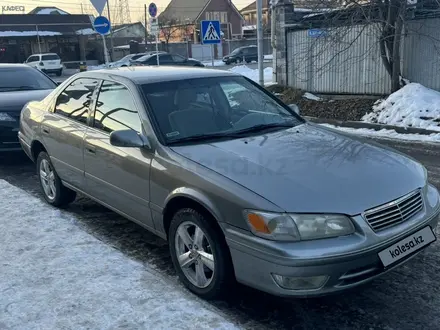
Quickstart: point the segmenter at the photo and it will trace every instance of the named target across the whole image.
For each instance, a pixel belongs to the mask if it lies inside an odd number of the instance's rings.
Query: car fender
[[[178,197],[183,197],[188,198],[198,203],[211,213],[218,222],[224,222],[222,218],[219,210],[210,199],[210,198],[201,191],[197,189],[186,187],[179,187],[170,192],[165,200],[164,204],[165,206],[163,210],[163,214],[164,214],[168,206],[172,200]]]

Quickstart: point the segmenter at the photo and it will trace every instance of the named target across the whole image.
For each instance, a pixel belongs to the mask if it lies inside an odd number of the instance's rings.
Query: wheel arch
[[[203,193],[193,188],[177,188],[169,194],[165,202],[165,207],[162,212],[163,216],[163,224],[166,235],[168,239],[170,225],[173,215],[180,209],[187,207],[192,207],[214,221],[211,222],[222,232],[219,222],[222,222],[221,213],[211,200]]]
[[[43,143],[41,141],[37,140],[33,140],[31,143],[31,151],[32,161],[36,161],[39,154],[41,151],[47,152],[47,150]]]

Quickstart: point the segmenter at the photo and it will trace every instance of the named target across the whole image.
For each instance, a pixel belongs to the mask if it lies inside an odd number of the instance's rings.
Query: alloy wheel
[[[214,277],[215,267],[214,256],[211,247],[212,245],[210,240],[200,227],[191,221],[185,221],[178,226],[175,237],[175,250],[179,265],[186,278],[194,285],[199,288],[205,288],[209,286]]]
[[[55,177],[55,173],[51,165],[48,160],[44,159],[43,158],[40,164],[40,179],[44,192],[49,200],[54,200],[56,195]]]

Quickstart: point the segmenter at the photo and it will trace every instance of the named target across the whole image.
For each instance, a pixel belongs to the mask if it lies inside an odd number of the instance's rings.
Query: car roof
[[[28,65],[24,64],[16,63],[0,63],[0,69],[3,68],[25,68],[29,69],[34,70],[33,68]]]
[[[30,56],[35,56],[50,55],[57,55],[58,57],[58,54],[56,53],[40,53],[38,54],[33,54]]]
[[[83,72],[76,75],[78,77],[100,78],[102,79],[111,78],[112,76],[125,78],[130,80],[137,84],[153,83],[198,78],[223,77],[232,76],[241,76],[241,75],[228,71],[212,69],[174,66],[164,66],[160,67],[148,66],[143,67],[129,67],[119,68],[103,69]]]

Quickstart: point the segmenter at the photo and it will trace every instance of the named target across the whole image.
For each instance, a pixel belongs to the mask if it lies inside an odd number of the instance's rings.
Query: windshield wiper
[[[186,137],[178,139],[171,141],[169,141],[169,144],[175,144],[185,142],[199,141],[227,137],[231,137],[232,135],[231,133],[223,132],[221,133],[203,134],[199,134]]]
[[[229,131],[216,133],[206,134],[199,134],[178,139],[177,140],[169,141],[169,144],[176,144],[184,142],[200,141],[212,139],[225,138],[239,138],[249,133],[259,132],[267,129],[282,128],[290,128],[296,125],[293,123],[283,122],[285,123],[279,123],[263,124],[257,125],[244,129],[237,131]]]
[[[244,129],[233,132],[234,136],[240,136],[244,135],[248,133],[251,133],[263,131],[268,129],[279,128],[290,128],[295,126],[295,123],[289,122],[284,122],[280,123],[262,124],[261,124],[249,127],[249,128]]]

